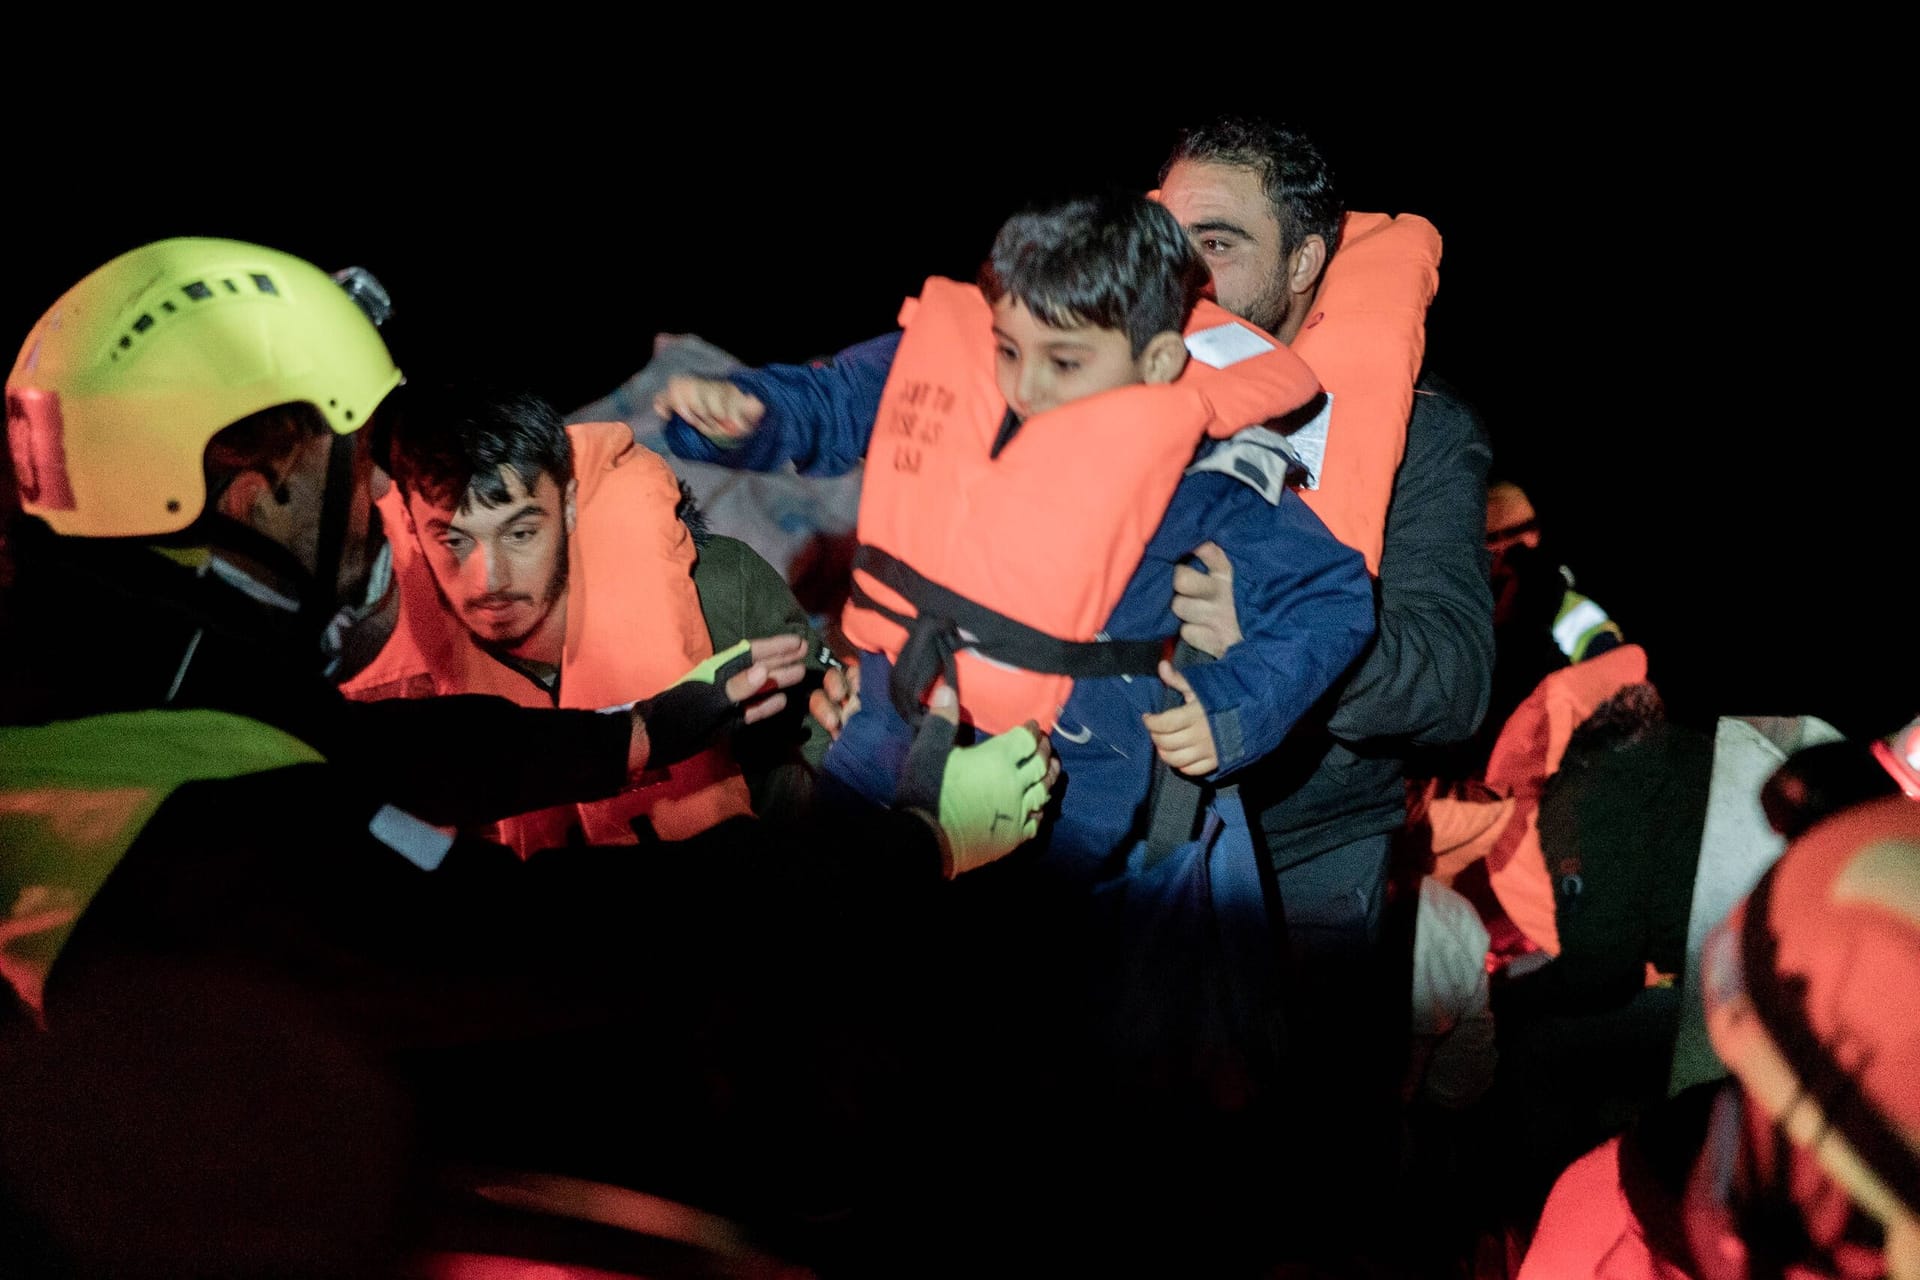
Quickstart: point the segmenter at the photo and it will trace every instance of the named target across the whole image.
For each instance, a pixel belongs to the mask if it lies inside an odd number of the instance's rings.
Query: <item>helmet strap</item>
[[[353,470],[357,436],[333,434],[331,443],[316,546],[315,569],[302,594],[302,620],[311,623],[316,633],[325,626],[338,609],[338,576],[346,541],[348,520],[354,496]]]
[[[293,551],[248,524],[216,511],[210,511],[202,519],[178,534],[143,540],[158,545],[203,545],[215,551],[226,551],[242,556],[258,565],[276,581],[262,583],[280,593],[304,602],[313,593],[311,573]]]

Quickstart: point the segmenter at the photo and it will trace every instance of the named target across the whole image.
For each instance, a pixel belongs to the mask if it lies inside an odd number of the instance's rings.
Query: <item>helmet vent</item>
[[[130,332],[122,335],[117,344],[117,349],[109,353],[111,359],[117,359],[119,352],[130,349],[135,335],[146,333],[157,322],[151,313],[143,313],[133,322]],[[196,280],[180,286],[180,290],[190,301],[199,302],[215,296],[215,291],[203,280]],[[281,296],[271,275],[253,271],[246,276],[257,293],[275,297]],[[162,299],[159,304],[160,311],[168,315],[178,314],[178,306],[170,299]],[[230,294],[239,294],[242,287],[232,278],[222,278],[220,282]]]

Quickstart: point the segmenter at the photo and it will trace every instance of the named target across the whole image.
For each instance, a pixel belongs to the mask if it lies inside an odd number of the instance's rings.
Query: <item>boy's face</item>
[[[1129,338],[1123,331],[1088,325],[1060,329],[1044,323],[1021,302],[1007,294],[993,305],[997,386],[1019,420],[1103,391],[1150,380],[1144,359],[1134,359]]]
[[[508,492],[507,502],[491,507],[472,502],[465,510],[438,507],[417,493],[408,496],[408,507],[425,558],[448,606],[477,638],[531,660],[555,662],[564,632],[564,610],[555,607],[564,600],[572,494],[562,492],[550,475],[541,474],[529,492],[514,469],[503,465],[499,470]]]

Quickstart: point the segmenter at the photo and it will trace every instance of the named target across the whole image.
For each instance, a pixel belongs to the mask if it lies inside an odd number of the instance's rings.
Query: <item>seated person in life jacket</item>
[[[1494,605],[1495,663],[1487,713],[1474,737],[1435,758],[1431,765],[1446,781],[1483,778],[1493,744],[1506,720],[1546,676],[1569,666],[1601,656],[1625,644],[1623,628],[1596,601],[1575,589],[1574,573],[1562,560],[1526,491],[1510,480],[1495,480],[1487,486],[1486,543]]]
[[[674,378],[656,403],[675,454],[756,471],[794,464],[805,474],[839,474],[866,459],[852,594],[842,625],[860,654],[861,705],[824,759],[824,777],[873,803],[887,803],[928,688],[944,673],[957,689],[963,720],[988,733],[1029,718],[1051,731],[1073,796],[1051,842],[1084,864],[1122,850],[1140,820],[1157,755],[1192,778],[1226,775],[1268,751],[1361,650],[1372,631],[1373,597],[1361,555],[1338,542],[1286,486],[1286,459],[1237,431],[1297,409],[1320,392],[1312,373],[1284,346],[1205,299],[1206,266],[1168,211],[1138,194],[1072,198],[1016,215],[1002,226],[975,288],[935,277],[901,311],[902,330],[852,347],[823,365],[773,365],[716,379]],[[1231,556],[1249,641],[1221,662],[1177,670],[1168,660],[1180,623],[1171,611],[1173,570],[1209,537]]]
[[[624,423],[563,424],[554,408],[533,394],[407,385],[393,393],[387,459],[396,482],[378,500],[392,547],[400,617],[377,657],[341,685],[349,697],[365,700],[478,692],[496,694],[523,705],[600,709],[654,696],[699,665],[738,648],[748,637],[794,635],[816,655],[823,651],[782,577],[742,543],[709,534],[681,484],[658,455],[636,444]],[[671,767],[642,777],[613,799],[528,813],[499,823],[497,835],[523,855],[555,845],[685,838],[739,813],[779,819],[795,817],[811,795],[812,769],[802,745],[816,735],[815,763],[827,741],[794,697],[783,712]]]
[[[1725,1071],[1659,1102],[1566,1168],[1552,1187],[1518,1272],[1518,1280],[1640,1276],[1709,1280],[1790,1277],[1794,1280],[1913,1280],[1920,1272],[1920,1005],[1920,805],[1897,793],[1859,800],[1855,777],[1793,817],[1798,834],[1705,941],[1700,997],[1710,1041]]]

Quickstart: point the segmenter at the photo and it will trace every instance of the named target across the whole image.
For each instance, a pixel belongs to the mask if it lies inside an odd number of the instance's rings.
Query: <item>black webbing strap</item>
[[[894,706],[909,724],[917,724],[923,711],[921,700],[936,677],[943,675],[961,698],[953,658],[961,648],[973,649],[993,661],[1031,671],[1081,678],[1154,673],[1165,650],[1165,641],[1067,641],[1025,625],[934,582],[883,550],[863,544],[856,549],[851,567],[868,574],[912,603],[917,613],[909,617],[875,600],[854,578],[849,589],[852,603],[879,613],[905,628],[908,636],[893,665],[889,693]]]
[[[1195,838],[1201,809],[1212,787],[1178,772],[1156,755],[1147,805],[1144,866],[1151,867],[1181,845]],[[1177,670],[1213,659],[1181,639],[1176,646],[1173,662]],[[1169,710],[1181,703],[1184,695],[1168,686],[1161,710]]]

